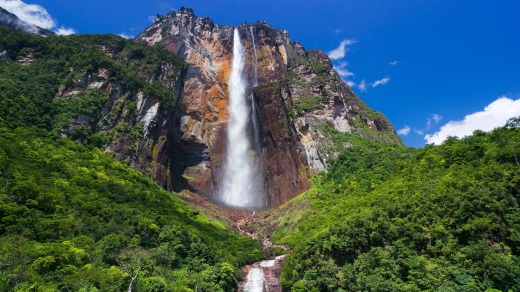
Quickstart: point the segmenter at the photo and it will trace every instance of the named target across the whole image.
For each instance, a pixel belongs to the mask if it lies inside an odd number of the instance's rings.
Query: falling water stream
[[[255,39],[254,28],[255,27],[251,26],[250,29],[251,38],[254,51],[255,66],[254,77],[254,86],[257,86],[258,84],[258,65],[257,63],[258,61],[256,47]]]
[[[228,205],[236,207],[258,209],[265,206],[265,202],[263,192],[261,188],[259,165],[257,155],[250,155],[254,152],[258,153],[257,149],[251,149],[250,137],[258,134],[255,129],[253,135],[248,134],[248,125],[250,125],[251,112],[246,95],[247,84],[244,77],[244,61],[245,49],[242,43],[237,29],[235,27],[233,38],[233,50],[232,69],[228,83],[229,93],[229,111],[227,152],[227,156],[225,161],[223,182],[220,191],[223,202]]]
[[[247,84],[244,77],[245,59],[245,49],[241,42],[239,31],[235,28],[233,36],[233,50],[232,69],[228,83],[229,97],[229,113],[227,145],[227,154],[224,166],[224,177],[220,191],[223,202],[230,206],[242,208],[259,209],[267,206],[263,185],[263,168],[260,123],[255,106],[256,106],[255,96],[252,91],[250,101],[246,98]],[[246,276],[243,282],[239,284],[239,291],[257,292],[266,291],[281,291],[279,277],[281,266],[285,260],[285,255],[269,260],[258,262],[243,268]],[[250,27],[250,31],[254,53],[254,86],[258,86],[258,70],[254,28]]]
[[[260,125],[258,116],[256,110],[256,105],[255,96],[254,92],[251,92],[251,101],[253,130],[253,134],[254,146],[258,157],[261,157],[261,151],[262,147],[260,137],[261,133],[260,132]],[[251,38],[254,51],[254,86],[256,87],[258,84],[258,63],[256,45],[255,40],[254,27],[251,25],[250,30]]]

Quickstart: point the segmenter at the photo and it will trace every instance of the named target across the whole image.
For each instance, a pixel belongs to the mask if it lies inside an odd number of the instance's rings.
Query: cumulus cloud
[[[405,125],[403,128],[398,130],[397,133],[399,135],[408,136],[408,135],[410,132],[411,128],[409,126]]]
[[[39,5],[27,4],[22,1],[18,0],[0,0],[0,7],[1,7],[14,14],[22,20],[29,23],[33,24],[45,29],[50,29],[56,26],[56,22],[55,21],[46,10],[46,9]]]
[[[352,82],[354,81],[348,80],[346,81],[345,81],[348,86],[352,88],[356,86],[356,83]]]
[[[59,35],[67,35],[76,33],[74,29],[69,28],[62,26],[57,29],[57,23],[47,11],[44,7],[34,4],[27,4],[20,0],[0,0],[0,7],[1,7],[14,14],[23,21],[37,26],[45,29],[54,30],[55,33]]]
[[[349,39],[344,39],[346,40],[341,41],[340,45],[335,49],[329,52],[328,55],[331,60],[336,60],[344,58],[348,49],[347,46],[351,45],[357,42],[357,41]]]
[[[451,121],[441,127],[439,131],[434,134],[423,136],[427,143],[440,145],[450,136],[462,137],[470,135],[476,130],[490,131],[497,127],[503,126],[512,117],[520,116],[520,99],[513,100],[505,96],[502,96],[487,106],[481,111],[467,115],[460,121]]]
[[[363,80],[357,85],[359,86],[357,86],[360,91],[362,92],[366,92],[367,90],[367,85],[365,80]]]
[[[351,72],[346,68],[348,64],[347,62],[340,62],[340,63],[336,65],[335,63],[334,68],[339,75],[343,78],[354,76],[354,73]]]
[[[379,80],[377,80],[371,84],[372,87],[376,87],[378,86],[387,84],[390,80],[391,79],[387,76]]]

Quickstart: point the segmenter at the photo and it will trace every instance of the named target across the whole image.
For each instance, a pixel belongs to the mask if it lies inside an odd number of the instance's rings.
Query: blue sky
[[[406,145],[419,147],[427,143],[439,143],[449,135],[467,135],[477,128],[487,130],[500,125],[510,116],[520,116],[520,19],[520,1],[442,0],[402,0],[396,1],[372,0],[312,1],[308,0],[264,1],[199,0],[183,1],[143,0],[111,1],[88,0],[45,1],[37,0],[0,0],[0,7],[9,6],[21,15],[34,6],[22,6],[26,4],[38,4],[46,10],[47,16],[41,11],[32,12],[28,18],[62,33],[110,33],[134,36],[151,23],[151,17],[185,6],[193,8],[196,15],[209,17],[219,24],[237,25],[244,22],[266,21],[278,29],[288,29],[292,40],[300,41],[307,49],[318,48],[330,54],[336,66],[360,97],[371,107],[384,113],[398,130]]]

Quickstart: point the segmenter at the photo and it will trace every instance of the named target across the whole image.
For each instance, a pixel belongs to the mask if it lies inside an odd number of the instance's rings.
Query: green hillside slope
[[[235,285],[240,266],[257,260],[263,256],[258,243],[227,230],[218,223],[188,207],[177,195],[165,191],[133,169],[118,162],[96,149],[91,150],[80,144],[36,129],[26,129],[8,130],[3,128],[0,132],[0,290],[49,291],[56,289],[67,291],[122,291],[129,285],[131,277],[139,270],[138,277],[133,284],[137,291],[163,291],[163,287],[175,291],[192,291],[187,289],[202,291],[230,290]]]
[[[331,140],[337,143],[348,143],[354,146],[343,151],[331,165],[328,173],[317,178],[311,190],[280,208],[269,213],[258,223],[276,230],[271,236],[279,243],[288,243],[294,247],[284,268],[282,283],[296,291],[483,291],[487,289],[520,291],[520,212],[519,203],[520,181],[520,131],[517,120],[490,133],[475,132],[473,136],[460,140],[451,138],[441,146],[429,146],[418,150],[371,143],[349,135],[333,134]]]

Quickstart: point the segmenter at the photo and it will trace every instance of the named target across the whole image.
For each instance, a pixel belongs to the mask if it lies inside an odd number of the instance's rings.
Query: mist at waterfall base
[[[222,202],[229,206],[243,208],[260,209],[267,206],[267,202],[263,189],[263,181],[261,157],[259,142],[259,128],[256,118],[253,95],[250,102],[246,97],[247,83],[244,75],[245,59],[245,49],[241,41],[238,29],[235,27],[233,38],[233,50],[232,69],[228,83],[229,95],[229,116],[227,136],[227,154],[224,166],[224,174],[222,184],[219,191]],[[251,139],[255,142],[252,146]],[[250,125],[254,125],[252,131]],[[255,35],[251,34],[253,40]]]

